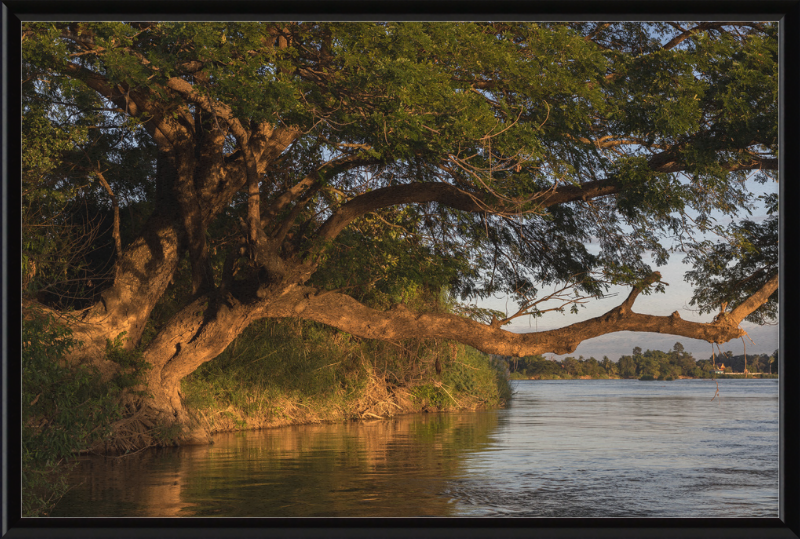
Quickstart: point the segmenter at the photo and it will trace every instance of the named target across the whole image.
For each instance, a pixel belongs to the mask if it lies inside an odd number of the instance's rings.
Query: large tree
[[[98,207],[114,208],[113,269],[63,319],[83,345],[80,354],[100,366],[107,341],[125,333],[129,349],[139,345],[154,309],[164,300],[183,261],[188,261],[192,289],[144,348],[153,408],[185,421],[179,381],[224,350],[252,321],[266,317],[296,317],[317,321],[366,338],[397,340],[409,337],[453,339],[490,353],[515,356],[572,352],[581,341],[619,330],[667,333],[719,343],[744,335],[739,322],[775,318],[777,301],[776,217],[761,224],[738,224],[725,235],[713,216],[737,217],[754,204],[746,181],[775,181],[777,168],[777,25],[749,22],[591,23],[26,23],[23,28],[23,94],[31,124],[77,134],[55,151],[63,166],[47,168],[31,180],[33,191],[81,192]],[[695,303],[718,316],[708,324],[632,311],[637,295],[664,287],[643,257],[650,252],[661,265],[676,237],[697,266]],[[416,312],[399,303],[379,309],[359,301],[367,290],[400,280],[449,287],[451,293],[471,302],[499,292],[511,295],[521,308],[511,317],[464,307],[462,313]],[[556,330],[516,334],[501,328],[515,316],[540,316],[547,305],[570,306],[602,296],[608,285],[630,285],[631,295],[605,315]],[[707,233],[717,231],[723,240],[709,243]],[[590,240],[600,244],[599,253],[586,248]]]

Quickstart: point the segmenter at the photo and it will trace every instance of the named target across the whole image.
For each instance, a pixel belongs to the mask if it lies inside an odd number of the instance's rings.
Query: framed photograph
[[[3,537],[207,536],[212,537],[495,537],[800,537],[798,367],[791,354],[792,305],[793,181],[798,172],[798,1],[705,3],[493,2],[8,2],[2,2],[2,89],[3,507]]]

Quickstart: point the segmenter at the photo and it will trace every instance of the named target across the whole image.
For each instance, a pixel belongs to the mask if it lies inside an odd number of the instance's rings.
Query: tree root
[[[90,447],[88,452],[92,454],[126,455],[136,453],[147,448],[180,445],[205,445],[213,442],[209,434],[209,430],[195,418],[191,418],[185,413],[181,415],[186,417],[177,418],[153,407],[146,401],[141,399],[137,401],[130,400],[124,406],[124,417],[111,424],[111,434],[103,440],[97,442]]]

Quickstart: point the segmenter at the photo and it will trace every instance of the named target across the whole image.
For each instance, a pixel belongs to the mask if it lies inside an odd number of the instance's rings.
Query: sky
[[[564,355],[544,354],[547,358],[562,359],[568,356],[601,359],[606,356],[615,361],[622,355],[631,355],[633,348],[669,351],[677,341],[697,359],[709,359],[712,353],[711,344],[705,341],[679,336],[645,332],[632,332],[627,331],[609,334],[585,341],[573,353]],[[692,296],[692,286],[684,280],[684,274],[691,268],[682,262],[684,255],[680,253],[672,253],[667,265],[659,267],[651,263],[654,270],[661,272],[662,282],[669,283],[665,293],[640,294],[633,306],[634,312],[655,315],[670,315],[677,310],[683,320],[699,322],[710,322],[716,313],[699,314],[689,303]],[[630,287],[612,287],[608,293],[611,297],[592,301],[577,314],[551,312],[536,320],[526,317],[519,317],[503,328],[512,332],[525,333],[559,328],[601,315],[619,305],[630,293]],[[747,354],[772,354],[779,346],[779,329],[777,324],[760,326],[744,321],[741,326],[748,334],[750,339],[730,341],[721,345],[722,352],[731,351],[734,355]],[[487,307],[510,313],[516,312],[513,302],[504,298],[497,298],[478,303],[482,307]],[[748,182],[748,188],[756,194],[777,193],[779,184],[772,182],[762,185],[755,182]],[[748,218],[757,222],[767,217],[764,207],[758,207]],[[541,292],[545,293],[550,290],[546,288]]]

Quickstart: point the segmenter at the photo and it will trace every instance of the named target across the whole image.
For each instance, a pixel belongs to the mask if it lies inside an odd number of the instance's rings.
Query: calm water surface
[[[152,450],[123,458],[91,457],[83,459],[73,478],[75,486],[54,511],[52,516],[165,516],[288,517],[329,516],[688,517],[778,517],[778,380],[720,380],[717,398],[715,381],[691,380],[651,382],[632,380],[514,381],[515,396],[507,409],[468,413],[411,415],[391,421],[289,427],[260,431],[217,435],[212,446]]]

